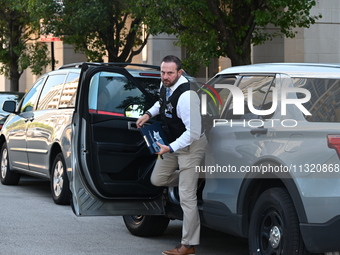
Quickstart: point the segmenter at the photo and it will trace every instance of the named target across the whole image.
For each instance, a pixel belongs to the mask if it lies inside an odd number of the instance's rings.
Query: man
[[[190,82],[182,75],[181,62],[179,58],[169,55],[162,60],[161,67],[161,79],[160,100],[153,105],[145,114],[138,119],[136,123],[139,128],[152,117],[160,114],[163,126],[164,126],[170,144],[167,146],[158,143],[160,150],[157,154],[163,156],[158,158],[151,177],[151,182],[156,186],[178,186],[179,190],[180,204],[183,211],[183,216],[182,239],[180,245],[172,250],[165,251],[161,254],[168,255],[183,255],[194,254],[195,250],[194,246],[199,244],[200,234],[200,220],[197,205],[197,183],[199,173],[195,171],[195,166],[199,166],[203,158],[207,141],[205,136],[202,132],[200,109],[200,101],[198,96],[195,91],[190,90]]]

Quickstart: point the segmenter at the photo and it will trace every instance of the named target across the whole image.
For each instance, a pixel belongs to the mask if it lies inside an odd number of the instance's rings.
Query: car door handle
[[[24,121],[26,122],[30,121],[31,123],[34,119],[34,116],[30,116],[32,117],[27,118],[26,117]]]
[[[128,124],[128,130],[136,131],[140,131],[139,130],[137,127],[136,122],[132,121],[129,121]]]
[[[251,129],[250,132],[252,135],[261,134],[267,134],[268,130],[269,129],[265,128],[263,126],[255,129]]]

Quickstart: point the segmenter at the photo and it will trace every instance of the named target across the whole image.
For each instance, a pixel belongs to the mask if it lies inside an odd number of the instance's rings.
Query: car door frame
[[[70,188],[72,192],[71,206],[76,215],[88,216],[109,215],[165,215],[163,199],[163,188],[158,188],[156,196],[142,196],[136,189],[136,196],[122,197],[108,197],[102,194],[97,188],[89,173],[88,169],[87,158],[91,158],[86,147],[88,116],[89,116],[88,105],[88,98],[90,81],[94,74],[101,72],[115,72],[123,75],[139,88],[148,99],[153,100],[147,92],[124,68],[119,67],[97,66],[90,63],[83,63],[81,73],[76,102],[76,106],[72,121],[72,143],[71,141],[72,167],[68,171],[70,182]]]

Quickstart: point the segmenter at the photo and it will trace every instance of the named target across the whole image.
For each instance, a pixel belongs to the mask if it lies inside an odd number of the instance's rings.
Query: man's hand
[[[155,154],[161,155],[166,154],[164,153],[170,152],[170,147],[159,143],[157,142],[156,142],[159,147],[160,147],[160,151]]]
[[[147,114],[145,114],[141,116],[136,122],[136,124],[137,128],[141,128],[150,118],[151,117]]]

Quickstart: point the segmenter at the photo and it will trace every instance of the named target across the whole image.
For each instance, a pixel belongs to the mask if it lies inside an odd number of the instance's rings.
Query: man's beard
[[[164,86],[167,87],[171,87],[176,84],[179,79],[178,75],[177,78],[172,82],[171,83],[168,79],[167,81],[169,82],[165,82],[164,80],[162,81]]]

